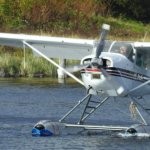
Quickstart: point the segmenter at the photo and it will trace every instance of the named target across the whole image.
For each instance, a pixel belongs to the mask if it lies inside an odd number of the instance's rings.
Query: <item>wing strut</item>
[[[131,97],[133,96],[128,95],[131,100],[132,100],[137,104],[149,115],[150,115],[149,111],[148,111],[145,109],[144,108],[139,102],[134,99],[136,98]]]
[[[24,41],[23,42],[23,43],[33,50],[46,59],[57,67],[62,70],[68,75],[84,86],[84,83],[72,74],[71,73],[67,71],[56,63],[45,55],[31,45]]]
[[[150,83],[150,80],[149,80],[144,83],[138,86],[131,90],[130,90],[129,94],[130,93],[137,90]]]
[[[26,66],[25,65],[25,43],[23,43],[24,56],[24,70]]]

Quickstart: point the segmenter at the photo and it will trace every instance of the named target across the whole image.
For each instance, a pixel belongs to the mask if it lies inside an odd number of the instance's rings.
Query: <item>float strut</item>
[[[107,97],[100,102],[96,102],[96,101],[90,101],[91,100],[91,96],[89,98],[79,121],[78,124],[84,123],[83,122],[86,118],[89,117],[97,108],[100,107],[109,97]],[[89,102],[92,102],[92,103],[98,103],[98,105],[96,105],[96,107],[89,106]],[[92,110],[90,112],[86,112],[86,110],[87,108],[92,108]],[[85,114],[87,114],[86,116]],[[85,115],[85,116],[84,116]]]
[[[141,104],[137,102],[134,98],[129,95],[128,95],[130,99],[131,99],[143,109],[146,113],[150,115],[150,113],[146,110],[145,110]]]
[[[89,94],[87,95],[83,98],[83,99],[79,101],[77,105],[73,107],[74,108],[70,110],[63,118],[58,121],[61,122],[70,114],[83,102],[86,98],[90,96],[91,98],[91,95]]]
[[[150,113],[146,110],[142,107],[144,106],[139,105],[141,104],[137,102],[134,98],[129,95],[128,95],[131,100],[132,100],[137,104],[144,110],[145,110],[146,113],[150,115]],[[136,106],[136,110],[138,113],[143,122],[144,125],[147,125],[146,121],[144,119],[141,114],[137,108]]]

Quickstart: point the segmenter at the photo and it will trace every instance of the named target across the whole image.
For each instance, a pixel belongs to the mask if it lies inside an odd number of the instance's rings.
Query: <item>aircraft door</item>
[[[135,49],[136,53],[136,56],[134,66],[134,76],[135,80],[133,80],[132,87],[133,88],[134,88],[145,82],[145,79],[144,79],[147,75],[148,71],[146,70],[149,70],[150,66],[150,50],[146,49],[148,48],[141,47],[139,47]],[[140,88],[140,93],[143,94],[144,94],[144,90],[145,90],[143,87],[141,90]]]
[[[131,44],[127,44],[126,47],[127,51],[126,54],[127,52],[126,58],[127,56],[128,60],[130,60],[126,65],[125,67],[124,65],[127,75],[129,78],[123,78],[124,82],[124,83],[129,90],[131,90],[133,88],[133,84],[134,84],[132,79],[131,76],[132,76],[134,71],[132,70],[135,70],[135,51],[132,45]]]
[[[134,71],[135,69],[135,62],[134,64],[135,60],[135,51],[133,47],[130,43],[127,44],[123,47],[126,47],[126,56],[128,60],[128,61],[125,62],[123,66],[123,73],[121,70],[120,73],[122,77],[121,79],[123,82],[123,83],[129,91],[132,89],[134,83],[133,82],[132,77],[134,73],[133,69]]]

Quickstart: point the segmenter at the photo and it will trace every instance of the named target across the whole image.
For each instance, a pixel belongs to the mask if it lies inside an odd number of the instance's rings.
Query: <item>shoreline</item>
[[[50,77],[55,78],[58,76],[57,71],[57,67],[52,64],[48,61],[41,57],[34,57],[31,50],[28,50],[27,54],[26,52],[25,69],[24,66],[24,60],[22,55],[23,51],[18,51],[19,55],[16,56],[16,50],[15,52],[9,51],[12,53],[6,52],[7,53],[1,52],[0,55],[0,77]],[[66,66],[71,66],[77,64],[81,63],[80,62],[79,60],[68,60],[67,58],[66,62]],[[53,62],[54,60],[58,65],[59,63],[59,59],[53,58]],[[79,77],[81,73],[77,72],[73,74]]]

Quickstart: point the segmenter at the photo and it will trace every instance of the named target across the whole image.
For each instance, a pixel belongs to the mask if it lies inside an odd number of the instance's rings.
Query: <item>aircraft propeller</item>
[[[100,38],[99,42],[98,40],[95,56],[96,57],[91,60],[91,63],[83,64],[81,64],[65,68],[68,72],[75,72],[85,68],[89,66],[89,65],[93,67],[99,68],[103,65],[101,57],[100,59],[99,56],[100,56],[104,46],[105,40],[107,33],[107,32],[110,28],[110,25],[104,24],[103,23],[101,35]]]

